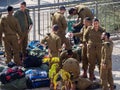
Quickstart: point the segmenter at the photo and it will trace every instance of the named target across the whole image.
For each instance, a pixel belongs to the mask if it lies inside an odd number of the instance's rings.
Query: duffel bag
[[[48,73],[45,71],[38,69],[30,69],[25,72],[26,76],[26,80],[27,78],[26,82],[27,88],[35,88],[42,87],[46,87],[50,85],[50,79],[48,77]]]
[[[14,67],[10,68],[8,68],[4,69],[0,74],[0,81],[3,83],[1,84],[5,84],[8,83],[17,79],[19,79],[25,76],[25,74],[23,70],[17,66]]]
[[[24,67],[27,68],[34,67],[38,67],[42,65],[42,61],[41,58],[39,58],[35,56],[29,55],[28,58],[27,56],[23,62]]]

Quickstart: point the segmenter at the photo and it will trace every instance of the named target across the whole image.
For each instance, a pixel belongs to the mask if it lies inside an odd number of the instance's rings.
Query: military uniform
[[[76,8],[78,14],[78,18],[81,18],[81,22],[77,25],[83,26],[83,22],[84,18],[89,17],[91,18],[91,21],[94,17],[94,16],[92,12],[89,8],[84,5],[78,5],[74,8]]]
[[[63,64],[62,70],[63,69],[71,74],[73,79],[78,78],[80,74],[80,68],[79,63],[76,59],[72,58],[70,58],[66,59],[66,60]],[[70,69],[70,67],[71,67],[71,68]]]
[[[85,32],[83,40],[85,42],[87,42],[87,54],[89,66],[89,71],[90,79],[93,80],[94,76],[94,72],[96,61],[97,61],[99,68],[100,69],[101,55],[101,51],[102,43],[101,36],[102,34],[105,30],[103,28],[99,27],[98,31],[95,31],[94,27],[92,25],[91,28],[90,26],[86,32]]]
[[[26,53],[26,50],[28,42],[28,38],[29,26],[32,25],[32,21],[29,14],[29,10],[27,8],[24,12],[20,10],[16,11],[14,15],[17,19],[20,25],[23,37],[22,38],[21,47],[21,51],[23,55],[24,57]]]
[[[18,43],[18,39],[21,38],[22,34],[21,31],[20,26],[17,20],[14,16],[10,15],[6,15],[8,16],[2,18],[1,20],[0,27],[0,40],[2,38],[2,34],[4,34],[3,41],[4,41],[5,49],[6,59],[7,57],[6,63],[9,63],[11,61],[12,57],[13,57],[15,63],[18,65],[20,64],[20,59],[19,54],[20,52]],[[13,56],[12,55],[13,53]]]
[[[46,37],[41,40],[41,42],[43,45],[46,41],[49,49],[49,56],[52,57],[59,57],[59,49],[61,49],[61,41],[60,37],[56,34],[54,33],[50,33],[50,34],[46,36]]]
[[[88,65],[87,52],[87,47],[86,43],[83,43],[83,36],[88,27],[82,26],[84,27],[80,30],[82,31],[78,33],[74,33],[73,35],[79,37],[80,37],[81,41],[83,45],[82,46],[82,51],[81,55],[82,59],[82,67],[85,72],[87,71]]]
[[[107,41],[109,42],[104,42],[102,48],[101,53],[102,53],[101,57],[102,55],[101,61],[101,65],[100,74],[102,86],[102,90],[109,90],[108,85],[109,83],[110,85],[110,87],[113,88],[114,84],[113,83],[112,68],[112,57],[111,59],[113,48],[113,42],[111,41]],[[106,65],[106,69],[104,68],[103,68],[102,64],[105,64]],[[112,88],[111,90],[113,90]]]
[[[60,58],[60,67],[62,67],[62,63],[63,63],[69,58],[73,58],[77,60],[79,63],[80,61],[79,57],[77,53],[78,52],[73,51],[73,54],[72,55],[68,55],[67,51],[66,50],[62,52],[61,51]]]
[[[59,34],[57,35],[61,38],[61,42],[62,46],[64,42],[66,46],[66,49],[69,49],[67,50],[71,49],[71,45],[69,40],[65,37],[67,25],[66,19],[65,19],[64,15],[59,12],[57,12],[53,14],[52,17],[52,25],[58,24],[57,25],[59,26],[59,30],[57,34]]]

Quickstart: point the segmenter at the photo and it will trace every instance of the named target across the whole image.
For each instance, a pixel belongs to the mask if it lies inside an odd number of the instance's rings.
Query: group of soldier
[[[0,20],[0,40],[2,45],[2,40],[3,40],[5,48],[6,63],[7,65],[10,61],[11,63],[12,57],[14,61],[17,65],[21,65],[21,59],[24,59],[26,55],[26,50],[28,39],[28,34],[30,30],[32,27],[32,21],[29,15],[29,11],[26,7],[26,2],[22,2],[20,5],[20,9],[15,12],[13,16],[13,14],[14,10],[12,6],[8,6],[7,9],[8,12],[6,16],[2,16]],[[23,57],[20,57],[21,56]]]
[[[94,19],[94,15],[93,14],[89,8],[83,5],[79,5],[72,8],[70,8],[69,12],[70,16],[77,15],[78,15],[78,20],[81,19],[81,21],[74,24],[73,25],[74,28],[79,27],[80,32],[76,33],[70,33],[69,37],[70,36],[80,37],[81,42],[82,46],[82,52],[81,57],[83,73],[81,77],[83,78],[87,78],[87,69],[89,73],[89,79],[92,81],[96,79],[94,73],[94,71],[96,63],[97,63],[99,70],[101,83],[102,85],[102,90],[114,90],[113,86],[114,86],[113,82],[112,71],[112,60],[111,58],[113,46],[112,40],[110,38],[110,34],[106,32],[105,31],[100,25],[98,19]],[[2,40],[3,38],[5,48],[6,60],[6,64],[10,62],[13,57],[14,62],[18,65],[22,65],[21,64],[20,52],[22,54],[22,58],[23,60],[26,56],[26,50],[28,39],[28,34],[32,27],[32,21],[29,14],[29,10],[26,7],[26,2],[22,2],[20,5],[20,9],[16,11],[13,16],[13,8],[12,6],[8,6],[7,10],[8,12],[7,16],[2,17],[0,21],[0,39],[2,44]],[[65,37],[66,33],[67,26],[67,22],[64,15],[66,9],[64,6],[60,6],[58,11],[52,14],[52,29],[51,33],[48,33],[41,41],[41,45],[46,45],[46,41],[48,47],[49,57],[60,57],[60,67],[62,68],[63,63],[66,59],[71,58],[73,58],[79,61],[80,57],[76,54],[78,53],[72,51],[72,46],[69,40]],[[66,50],[62,51],[62,49],[63,48]],[[80,67],[76,68],[77,69]],[[109,83],[109,88],[108,86]]]
[[[82,45],[82,50],[81,57],[83,73],[81,76],[83,78],[87,78],[87,70],[89,74],[89,80],[94,81],[96,78],[94,74],[94,70],[97,63],[98,67],[102,86],[102,90],[114,90],[114,86],[112,74],[112,61],[111,57],[113,48],[113,44],[111,38],[110,40],[110,35],[109,33],[105,31],[105,29],[100,26],[100,23],[98,19],[96,18],[94,18],[94,16],[90,9],[87,7],[83,5],[79,5],[72,8],[70,8],[68,12],[69,12],[70,16],[77,15],[78,15],[78,21],[81,17],[81,22],[78,22],[74,24],[73,25],[74,28],[79,27],[80,30],[81,28],[80,32],[76,33],[70,33],[69,35],[70,37],[73,36],[79,37]],[[44,44],[46,42],[48,43],[49,53],[50,57],[60,57],[60,67],[62,67],[63,62],[69,58],[73,58],[79,61],[80,59],[79,55],[77,55],[77,53],[72,51],[72,45],[71,45],[69,40],[65,37],[66,32],[67,24],[64,14],[66,10],[64,6],[61,6],[58,11],[52,14],[52,32],[44,38],[41,42],[41,44]],[[63,46],[65,49],[65,51],[60,50]],[[68,66],[72,68],[74,67]],[[108,85],[109,83],[109,87]]]

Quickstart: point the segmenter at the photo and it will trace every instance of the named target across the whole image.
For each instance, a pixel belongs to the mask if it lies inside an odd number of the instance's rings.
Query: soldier
[[[101,58],[102,56],[101,61],[100,76],[101,78],[102,90],[109,90],[108,85],[109,83],[110,87],[110,90],[114,90],[113,78],[112,73],[112,56],[111,58],[113,49],[113,43],[111,39],[110,41],[110,34],[106,32],[105,31],[102,35],[102,37],[101,37],[103,41],[103,44],[101,52]]]
[[[49,56],[52,57],[59,57],[59,53],[61,49],[61,40],[59,36],[58,37],[57,33],[59,29],[58,25],[53,25],[52,30],[52,32],[46,36],[46,37],[41,40],[41,44],[45,45],[45,43],[46,41],[48,46],[49,52]]]
[[[3,40],[4,42],[5,49],[5,53],[7,60],[5,61],[7,65],[10,61],[11,63],[12,55],[13,53],[13,58],[14,62],[18,65],[22,64],[21,63],[19,55],[20,51],[19,49],[19,45],[18,42],[19,44],[21,40],[20,40],[22,35],[21,31],[20,26],[16,18],[12,15],[13,13],[13,8],[12,6],[8,6],[7,11],[8,11],[8,15],[4,17],[1,19],[0,28],[0,41],[2,38],[2,34],[4,34]]]
[[[23,58],[23,60],[26,55],[26,50],[28,42],[28,34],[32,27],[32,21],[29,14],[29,11],[26,7],[26,2],[22,2],[20,8],[20,10],[17,10],[14,15],[17,19],[20,25],[23,37],[22,38],[21,46],[21,50]]]
[[[67,51],[68,50],[71,49],[71,45],[69,40],[65,37],[67,25],[66,18],[65,20],[64,14],[66,10],[64,6],[62,6],[58,9],[60,10],[56,12],[52,15],[52,25],[57,24],[59,27],[59,31],[57,33],[58,35],[61,39],[61,45],[65,44],[66,46]]]
[[[69,58],[73,58],[77,60],[79,62],[80,62],[79,57],[77,53],[78,52],[76,52],[72,50],[66,50],[62,52],[61,51],[60,58],[60,67],[62,67],[62,63],[63,63]]]
[[[97,61],[99,69],[100,69],[101,55],[101,51],[102,43],[101,36],[104,31],[105,31],[101,26],[100,28],[99,21],[98,19],[94,19],[93,22],[93,26],[88,28],[88,31],[87,29],[83,37],[83,42],[87,42],[87,54],[89,66],[89,78],[90,80],[94,80],[95,79],[94,72],[96,61]]]
[[[80,37],[82,44],[82,51],[81,55],[82,59],[82,66],[83,72],[82,76],[83,78],[87,78],[87,73],[88,65],[87,52],[87,44],[83,42],[83,36],[85,32],[87,29],[87,27],[88,29],[90,25],[91,27],[91,19],[88,17],[85,18],[83,24],[84,22],[84,25],[80,32],[78,33],[73,33],[73,36],[77,36]]]
[[[99,88],[99,86],[100,86],[98,82],[93,82],[87,79],[79,77],[80,73],[80,68],[79,63],[76,59],[72,58],[68,58],[63,64],[63,65],[62,69],[68,72],[68,74],[69,72],[71,76],[70,80],[71,79],[73,86],[74,87],[76,88],[72,90],[90,90],[88,89],[93,90]]]
[[[73,16],[73,15],[78,15],[78,19],[77,19],[77,22],[75,24],[73,24],[73,27],[75,30],[73,33],[80,32],[81,28],[83,27],[83,22],[86,17],[89,17],[91,19],[92,22],[92,19],[94,18],[94,16],[91,10],[87,7],[84,5],[81,4],[69,9],[69,14],[70,14],[70,16]],[[80,20],[79,20],[80,19]],[[80,22],[79,22],[80,21]]]

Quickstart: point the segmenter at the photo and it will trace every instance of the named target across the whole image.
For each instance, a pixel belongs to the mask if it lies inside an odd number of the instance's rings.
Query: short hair
[[[25,1],[20,4],[26,6],[26,2]]]
[[[109,32],[105,32],[105,37],[106,35],[109,40],[110,37],[110,33]]]
[[[99,19],[95,18],[94,17],[93,22],[97,22],[95,21],[99,22]]]
[[[65,6],[60,6],[59,9],[62,10],[66,10]]]
[[[67,54],[70,55],[74,54],[72,53],[74,52],[70,49],[71,50],[67,50]]]
[[[69,12],[70,15],[74,13],[73,12],[75,11],[75,8],[70,8],[68,12]]]
[[[59,28],[57,24],[56,24],[52,26],[53,31],[57,31]]]
[[[92,19],[89,17],[87,17],[83,20],[91,21]]]
[[[13,10],[13,7],[12,6],[8,6],[7,9],[8,13],[9,12]]]

